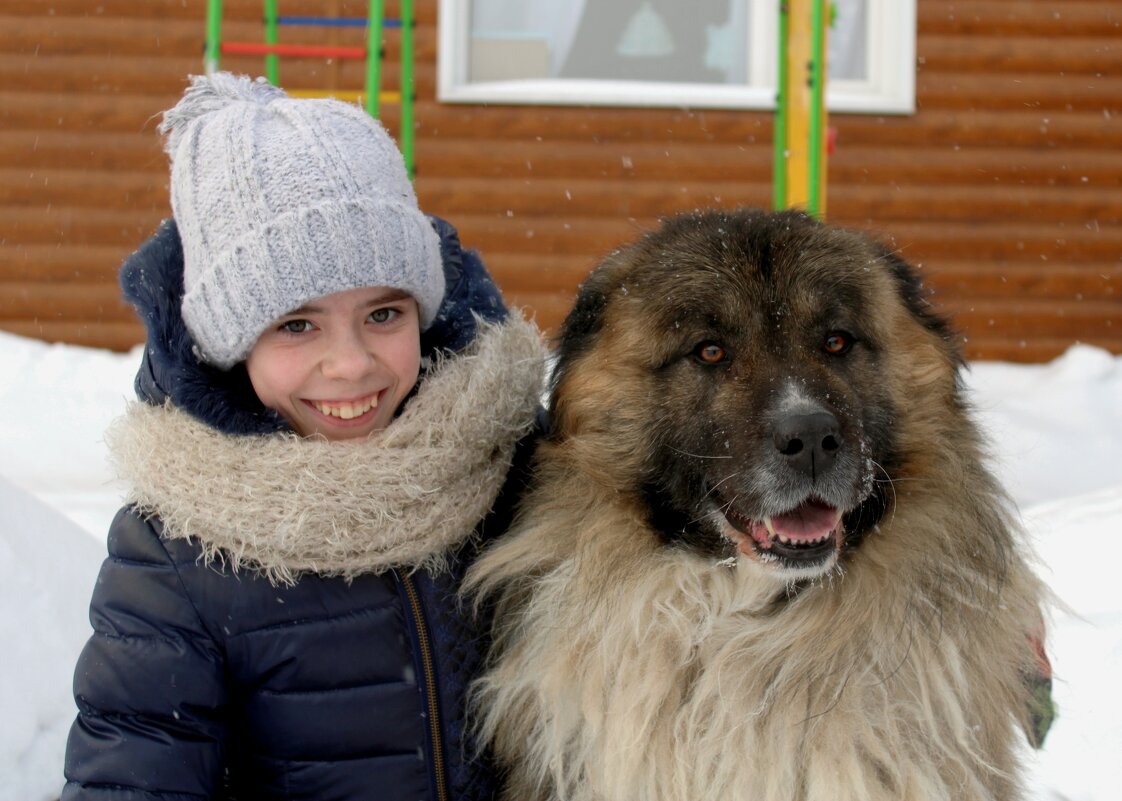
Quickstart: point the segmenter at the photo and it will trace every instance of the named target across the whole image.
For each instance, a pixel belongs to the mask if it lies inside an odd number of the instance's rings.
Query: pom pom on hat
[[[363,286],[384,286],[404,290],[417,300],[422,331],[430,326],[445,292],[438,236],[420,210],[401,155],[381,125],[356,105],[325,99],[294,99],[262,79],[218,73],[194,77],[179,104],[165,113],[160,127],[171,162],[171,202],[185,251],[183,318],[205,361],[225,370],[244,359],[261,333],[272,321],[318,297]]]
[[[274,100],[287,97],[286,93],[262,77],[251,80],[246,76],[237,76],[230,73],[214,73],[208,76],[192,76],[190,85],[177,105],[164,113],[158,130],[165,137],[164,150],[173,159],[180,140],[192,121],[205,115],[220,111],[233,102],[246,102],[266,105]]]

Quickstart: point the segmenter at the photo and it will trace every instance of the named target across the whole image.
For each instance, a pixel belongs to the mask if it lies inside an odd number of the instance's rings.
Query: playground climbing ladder
[[[304,90],[288,89],[288,94],[298,97],[331,97],[360,102],[371,116],[378,117],[380,102],[400,104],[399,142],[410,178],[414,175],[413,70],[414,50],[412,0],[400,0],[399,19],[385,18],[385,0],[370,0],[367,17],[317,16],[281,16],[278,11],[278,0],[264,0],[264,42],[222,41],[222,0],[208,0],[207,24],[204,69],[208,73],[218,70],[221,55],[261,55],[265,57],[265,76],[272,83],[279,86],[279,57],[361,60],[365,62],[365,81],[362,91],[347,91],[331,89]],[[363,47],[351,47],[279,43],[278,31],[280,27],[365,28],[367,41]],[[400,30],[400,91],[381,91],[384,31],[387,27]]]

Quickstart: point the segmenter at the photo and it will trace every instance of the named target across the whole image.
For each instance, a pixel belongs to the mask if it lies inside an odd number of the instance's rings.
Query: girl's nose
[[[343,380],[354,380],[363,376],[370,370],[375,361],[374,356],[360,336],[353,332],[337,332],[331,339],[328,349],[322,361],[322,371],[326,378]]]

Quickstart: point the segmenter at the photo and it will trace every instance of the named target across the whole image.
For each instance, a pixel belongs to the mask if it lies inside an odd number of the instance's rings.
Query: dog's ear
[[[960,340],[948,319],[937,312],[929,298],[929,292],[924,286],[919,272],[894,252],[878,244],[883,262],[887,265],[895,280],[898,294],[911,316],[924,328],[939,338],[949,350],[956,367],[962,366],[965,361],[958,344]]]
[[[593,342],[603,328],[605,312],[608,300],[608,293],[603,276],[603,267],[592,273],[579,288],[575,304],[564,320],[557,341],[557,364],[551,384],[555,387],[573,361],[592,347]]]

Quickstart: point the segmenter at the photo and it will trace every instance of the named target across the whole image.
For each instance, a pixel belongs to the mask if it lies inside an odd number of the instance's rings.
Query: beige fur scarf
[[[514,314],[502,325],[481,324],[476,339],[465,352],[437,361],[394,424],[361,442],[330,442],[287,434],[237,437],[220,433],[170,405],[157,407],[135,402],[106,435],[115,466],[130,487],[127,500],[146,515],[160,516],[165,536],[198,541],[206,561],[218,561],[237,569],[260,570],[276,583],[292,583],[303,572],[349,577],[396,568],[439,568],[447,550],[465,541],[493,504],[508,471],[516,443],[531,428],[542,391],[545,350],[536,326]]]

